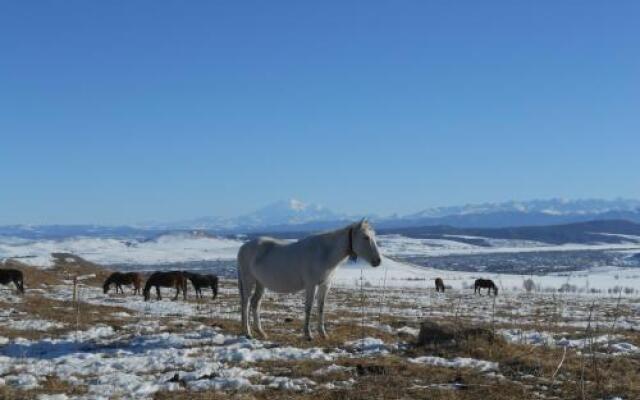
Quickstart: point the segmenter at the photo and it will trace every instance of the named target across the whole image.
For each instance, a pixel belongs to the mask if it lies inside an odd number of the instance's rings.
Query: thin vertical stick
[[[378,322],[380,326],[381,324],[382,311],[385,300],[386,290],[387,271],[388,269],[386,263],[385,264],[385,269],[383,281],[382,294],[380,302],[379,313]]]
[[[458,335],[458,329],[459,325],[458,320],[460,305],[462,299],[461,295],[459,295],[457,304],[456,305],[455,309],[454,326],[454,333],[457,341]]]
[[[364,339],[365,333],[364,322],[365,324],[365,300],[364,289],[363,264],[361,264],[360,275],[360,286],[361,308],[361,339]]]
[[[607,340],[607,352],[610,352],[610,349],[612,337],[618,317],[619,309],[621,301],[622,291],[620,291],[619,294],[616,305],[615,310],[614,308],[613,319],[608,333]]]
[[[492,336],[496,335],[495,334],[495,311],[496,297],[494,294],[492,304],[492,317],[491,322]]]
[[[557,373],[559,372],[563,364],[566,357],[567,347],[568,346],[563,346],[563,354],[560,362],[557,367],[552,376],[552,380],[551,387],[553,387]]]
[[[79,330],[80,322],[80,312],[79,289],[76,297],[77,278],[74,278],[74,298],[76,310],[76,344],[78,341],[78,337],[80,333],[80,328]]]
[[[73,279],[73,285],[72,298],[72,302],[74,303],[76,302],[77,294],[77,276],[74,276]]]
[[[599,390],[601,384],[599,370],[598,366],[597,359],[594,349],[594,335],[597,337],[598,333],[598,328],[597,313],[594,313],[594,318],[595,334],[590,337],[590,350],[592,358],[592,365],[594,373],[596,380],[596,384]]]
[[[591,321],[594,307],[595,305],[595,300],[590,307],[589,310],[588,323],[585,332],[585,338],[583,342],[583,348],[581,352],[581,375],[580,382],[581,396],[583,400],[585,400],[585,382],[584,378],[585,368],[584,355],[586,347],[587,340],[590,336]]]

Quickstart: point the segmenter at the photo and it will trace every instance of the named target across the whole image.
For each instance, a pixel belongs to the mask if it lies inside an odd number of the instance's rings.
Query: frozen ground
[[[403,386],[413,394],[395,393],[395,397],[412,397],[419,391],[482,390],[487,384],[513,390],[517,398],[567,398],[559,390],[570,390],[578,379],[572,370],[585,354],[604,363],[629,363],[620,367],[622,372],[639,368],[640,352],[640,269],[605,266],[577,272],[539,276],[450,271],[415,266],[394,260],[397,255],[446,251],[472,252],[481,250],[455,241],[419,242],[394,236],[379,238],[385,258],[378,269],[359,263],[346,263],[337,270],[326,308],[330,340],[303,341],[301,333],[303,295],[279,295],[267,292],[263,308],[263,324],[270,340],[250,340],[240,336],[236,281],[223,279],[219,299],[173,301],[167,289],[164,300],[145,302],[140,296],[104,294],[98,283],[83,280],[77,291],[78,303],[71,303],[73,290],[67,274],[52,282],[38,285],[27,280],[27,295],[18,297],[12,289],[0,286],[0,383],[0,397],[35,398],[44,394],[60,398],[95,399],[115,397],[136,399],[177,398],[185,394],[215,391],[232,396],[242,391],[266,399],[282,391],[301,398],[319,393],[366,390],[371,375],[406,377]],[[231,239],[169,235],[150,241],[131,242],[112,239],[77,239],[35,242],[4,238],[0,242],[0,258],[14,257],[54,274],[50,252],[71,252],[96,263],[115,264],[156,265],[205,260],[233,260],[240,242]],[[415,347],[422,320],[448,323],[458,327],[483,327],[501,339],[446,347]],[[474,295],[470,287],[477,277],[492,278],[501,290],[498,298]],[[593,398],[633,398],[640,390],[631,384]],[[495,244],[505,251],[541,246],[537,243],[500,243]],[[433,278],[442,276],[448,288],[444,294],[433,291]],[[524,279],[532,279],[536,288],[529,294],[523,290]],[[553,373],[565,351],[568,359],[560,374]],[[539,354],[534,361],[523,360],[523,354]],[[545,367],[543,360],[554,361]]]
[[[361,269],[357,264],[343,269],[337,276],[339,283],[330,294],[327,307],[329,329],[337,338],[332,341],[303,342],[300,337],[302,295],[279,295],[267,292],[263,313],[265,330],[274,337],[270,340],[250,340],[237,335],[238,300],[234,281],[223,281],[219,299],[185,302],[168,300],[144,302],[140,296],[104,295],[100,287],[82,284],[77,294],[81,302],[80,311],[60,320],[48,320],[21,312],[20,306],[41,299],[67,305],[73,291],[68,283],[44,286],[19,297],[8,290],[1,290],[0,303],[6,311],[0,317],[0,384],[25,393],[45,393],[80,399],[104,399],[116,396],[126,399],[154,398],[155,394],[213,390],[232,393],[243,391],[254,393],[277,391],[301,394],[355,388],[364,374],[353,360],[373,360],[377,365],[391,362],[411,365],[416,368],[432,368],[455,371],[502,382],[520,379],[502,376],[511,370],[502,368],[503,360],[478,357],[471,354],[416,353],[412,349],[421,321],[455,321],[460,325],[492,326],[505,341],[514,345],[593,352],[601,357],[640,357],[637,332],[640,328],[640,304],[636,296],[625,297],[547,293],[528,294],[520,290],[506,290],[497,297],[475,296],[467,289],[454,289],[440,295],[424,285],[388,285],[385,289],[357,281],[360,272],[383,274],[385,269]],[[113,312],[94,318],[108,320],[111,324],[98,322],[91,328],[74,329],[92,314],[92,306],[113,307]],[[409,278],[413,267],[389,262],[386,273],[401,271]],[[427,375],[413,383],[419,386],[436,385],[441,389],[455,384],[430,381]],[[52,376],[71,388],[58,393],[47,386]],[[42,331],[38,339],[21,338],[22,329],[38,329]],[[312,367],[306,375],[292,372],[291,366],[299,362]],[[69,329],[48,335],[47,330],[62,327]]]
[[[71,330],[58,336],[32,340],[23,339],[18,335],[10,339],[0,336],[0,383],[23,391],[41,387],[46,378],[53,376],[72,385],[82,387],[83,394],[71,397],[98,399],[115,396],[134,399],[150,398],[159,391],[212,390],[241,390],[255,391],[272,390],[305,391],[338,387],[350,387],[350,380],[319,383],[310,378],[296,378],[272,375],[268,369],[256,367],[258,363],[284,361],[316,361],[320,367],[312,373],[314,377],[349,368],[331,364],[323,370],[323,365],[345,359],[390,355],[403,343],[396,341],[386,342],[380,338],[365,337],[345,342],[335,347],[289,346],[267,341],[251,340],[199,322],[203,318],[214,318],[218,320],[237,319],[237,298],[231,282],[221,289],[220,299],[216,302],[174,302],[169,300],[145,302],[139,297],[105,296],[98,287],[82,286],[78,292],[81,301],[90,304],[106,306],[113,305],[126,308],[129,312],[118,311],[111,314],[126,322],[116,329],[103,324],[84,330]],[[266,323],[273,324],[279,320],[284,320],[299,303],[298,296],[282,296],[277,303],[278,309],[265,312]],[[57,285],[33,294],[59,301],[69,301],[71,294],[69,285]],[[16,331],[23,329],[25,324],[36,322],[20,312],[8,312],[12,317],[4,322],[6,329]],[[478,368],[481,372],[486,369],[483,361],[442,360],[437,365],[449,368]],[[45,330],[50,326],[62,326],[62,322],[40,321],[37,326]],[[13,297],[4,291],[2,301],[12,301]]]

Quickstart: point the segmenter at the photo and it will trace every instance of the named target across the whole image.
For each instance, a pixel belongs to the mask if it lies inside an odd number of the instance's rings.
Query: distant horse
[[[218,290],[218,276],[211,274],[199,274],[195,273],[185,272],[185,276],[190,280],[194,287],[196,294],[196,299],[199,294],[202,299],[202,287],[208,287],[212,289],[213,299],[217,298]]]
[[[179,271],[171,271],[167,272],[155,272],[148,278],[143,291],[145,301],[150,300],[150,290],[152,286],[155,286],[158,300],[162,300],[160,287],[171,287],[176,289],[176,293],[173,300],[177,300],[178,296],[181,291],[183,292],[183,299],[187,300],[187,280],[183,272]]]
[[[439,277],[435,279],[435,284],[436,292],[440,292],[444,293],[445,291],[445,287],[442,278],[439,278]]]
[[[258,333],[266,338],[261,326],[260,315],[260,304],[265,288],[281,293],[293,293],[306,290],[304,333],[307,339],[312,339],[309,326],[311,309],[317,292],[318,296],[318,331],[322,337],[328,337],[324,325],[324,304],[332,279],[333,274],[338,265],[347,258],[355,259],[359,256],[376,268],[382,261],[375,240],[375,234],[367,221],[363,220],[337,230],[310,236],[293,243],[263,236],[241,245],[238,254],[238,274],[241,303],[242,328],[247,337],[252,337],[248,314],[253,310],[254,324]]]
[[[12,281],[15,285],[17,290],[19,294],[24,294],[24,280],[22,271],[14,269],[0,269],[0,284],[7,285]]]
[[[140,294],[142,283],[142,278],[141,274],[134,272],[126,273],[114,272],[106,279],[103,285],[103,289],[105,294],[107,294],[110,288],[110,284],[114,284],[116,288],[116,295],[118,292],[118,288],[123,295],[124,293],[122,285],[133,285],[134,290],[133,294]]]
[[[490,295],[492,289],[494,293],[494,297],[498,295],[498,289],[494,282],[492,280],[486,279],[477,279],[474,284],[474,294],[478,293],[479,294],[481,295],[481,288],[487,288],[488,290],[488,295]]]

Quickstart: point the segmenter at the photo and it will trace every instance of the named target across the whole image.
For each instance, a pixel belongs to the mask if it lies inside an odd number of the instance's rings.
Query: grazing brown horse
[[[439,278],[439,277],[435,279],[435,282],[436,292],[440,292],[444,293],[445,291],[445,287],[442,278]]]
[[[14,269],[0,269],[0,284],[6,285],[12,282],[15,284],[17,290],[19,294],[24,294],[24,282],[23,275],[22,271]]]
[[[481,295],[481,288],[487,288],[488,290],[488,295],[490,295],[492,289],[494,293],[494,297],[498,295],[498,289],[494,282],[492,280],[486,279],[477,279],[474,284],[474,294],[479,293],[477,294]]]
[[[196,299],[199,294],[202,299],[202,287],[208,287],[212,289],[213,299],[217,298],[218,290],[218,276],[211,274],[199,274],[195,273],[185,272],[185,276],[190,280],[194,287],[196,294]]]
[[[173,299],[176,301],[181,290],[185,301],[187,298],[187,280],[184,273],[180,271],[170,271],[168,272],[155,272],[148,278],[143,291],[145,301],[150,300],[150,290],[152,286],[155,286],[158,300],[161,300],[161,296],[160,287],[172,287],[176,288],[176,293]]]
[[[141,274],[134,272],[127,273],[113,272],[105,281],[103,287],[104,293],[107,294],[110,288],[110,284],[114,284],[116,288],[116,295],[118,292],[118,288],[123,295],[124,293],[122,285],[133,285],[134,290],[133,294],[140,294],[141,290],[142,282],[142,278]]]

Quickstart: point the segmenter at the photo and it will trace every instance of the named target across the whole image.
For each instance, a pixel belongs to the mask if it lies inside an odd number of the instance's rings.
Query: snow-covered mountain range
[[[552,225],[598,220],[627,220],[640,223],[640,200],[626,199],[605,200],[601,199],[584,199],[570,200],[557,198],[544,200],[516,201],[497,203],[470,204],[461,206],[429,208],[419,212],[396,218],[380,221],[384,227],[397,227],[447,225],[457,227],[466,227],[501,228],[506,227]]]
[[[506,227],[552,225],[597,220],[624,220],[640,222],[640,200],[620,199],[609,200],[593,199],[568,200],[564,199],[548,199],[515,202],[473,204],[457,206],[429,208],[418,212],[402,216],[380,217],[369,215],[379,229],[390,229],[410,227],[444,225],[465,228],[499,228]],[[262,232],[311,231],[335,227],[360,218],[364,215],[352,215],[333,211],[323,206],[303,202],[296,199],[289,199],[273,203],[250,213],[234,217],[204,217],[181,221],[139,224],[127,226],[67,225],[56,225],[26,226],[22,225],[0,226],[0,235],[23,237],[65,237],[82,235],[110,237],[115,236],[148,236],[149,232],[159,232],[177,230],[205,230],[220,233],[241,233]]]
[[[513,201],[498,203],[469,204],[461,206],[453,206],[429,208],[416,213],[403,217],[407,219],[430,218],[439,218],[448,216],[461,215],[486,214],[511,212],[512,213],[537,213],[551,215],[596,215],[616,211],[638,211],[640,208],[640,200],[624,199],[605,200],[599,199],[583,199],[571,200],[559,198],[549,199],[525,201]]]

